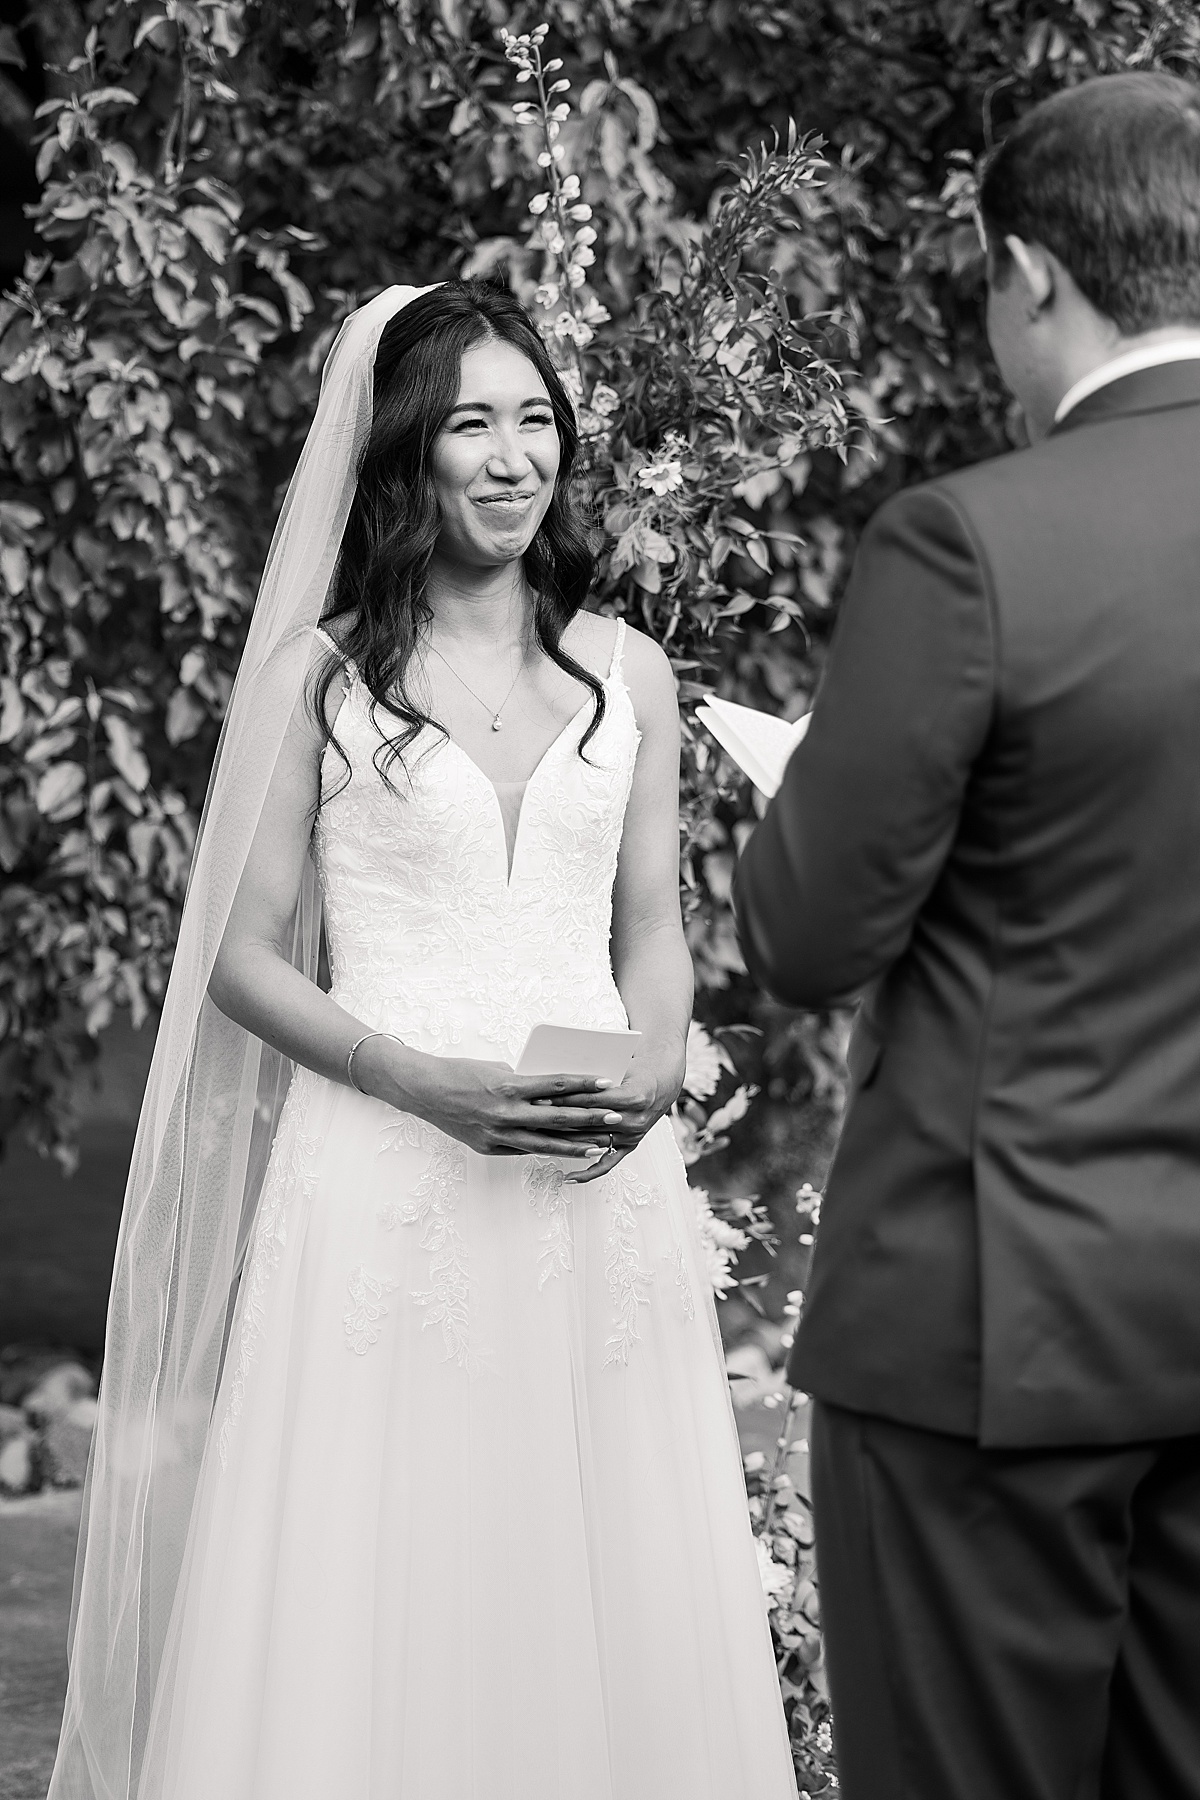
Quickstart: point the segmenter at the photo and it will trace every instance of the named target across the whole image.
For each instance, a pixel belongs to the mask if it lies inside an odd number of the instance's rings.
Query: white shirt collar
[[[1119,354],[1095,369],[1075,383],[1060,400],[1054,416],[1054,423],[1058,424],[1085,398],[1102,387],[1127,375],[1161,364],[1200,358],[1200,336],[1193,334],[1163,340],[1151,345]]]

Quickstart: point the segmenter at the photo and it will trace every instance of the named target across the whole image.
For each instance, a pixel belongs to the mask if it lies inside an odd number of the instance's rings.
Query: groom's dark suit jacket
[[[851,1099],[820,1222],[812,1279],[788,1372],[792,1383],[836,1404],[1000,1446],[1115,1444],[1200,1431],[1200,362],[1180,362],[1132,374],[1088,396],[1043,443],[901,494],[879,511],[862,541],[808,735],[743,857],[735,890],[742,944],[751,971],[782,1001],[812,1009],[863,992],[850,1050]]]

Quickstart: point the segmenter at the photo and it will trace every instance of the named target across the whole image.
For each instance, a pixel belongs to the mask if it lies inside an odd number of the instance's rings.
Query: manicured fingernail
[[[618,1124],[622,1122],[622,1115],[617,1112],[609,1112],[602,1115],[602,1122],[606,1124]]]
[[[603,1147],[594,1145],[589,1145],[584,1147],[583,1153],[587,1156],[596,1157],[603,1155],[605,1153]]]
[[[609,1078],[598,1078],[595,1082],[595,1086],[597,1090],[605,1089],[615,1085],[614,1081]]]

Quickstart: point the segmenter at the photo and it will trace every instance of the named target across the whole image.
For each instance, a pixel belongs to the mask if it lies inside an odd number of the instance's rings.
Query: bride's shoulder
[[[626,623],[620,653],[620,670],[631,699],[639,726],[644,732],[649,724],[662,724],[675,716],[677,703],[675,677],[669,660],[660,645],[650,636]],[[570,627],[576,633],[573,651],[585,665],[602,678],[608,675],[613,666],[621,627],[616,619],[598,614],[578,614]]]
[[[617,643],[622,631],[622,622],[607,615],[579,612],[572,620],[564,636],[570,639],[567,648],[594,673],[602,678],[608,675],[616,658]],[[645,633],[624,622],[620,659],[621,668],[626,678],[661,679],[671,676],[669,660],[658,644]]]

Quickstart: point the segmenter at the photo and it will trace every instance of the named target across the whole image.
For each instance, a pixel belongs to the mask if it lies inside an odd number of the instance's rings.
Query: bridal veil
[[[276,528],[216,756],[128,1178],[110,1298],[99,1409],[85,1491],[69,1640],[69,1679],[62,1734],[48,1800],[134,1800],[245,1248],[291,1065],[214,1008],[206,989],[289,721],[301,700],[312,648],[355,490],[358,461],[370,428],[375,350],[387,321],[425,289],[393,286],[346,319],[326,361],[316,413]],[[315,977],[319,938],[319,899],[310,862],[296,908],[291,951],[295,965]]]

